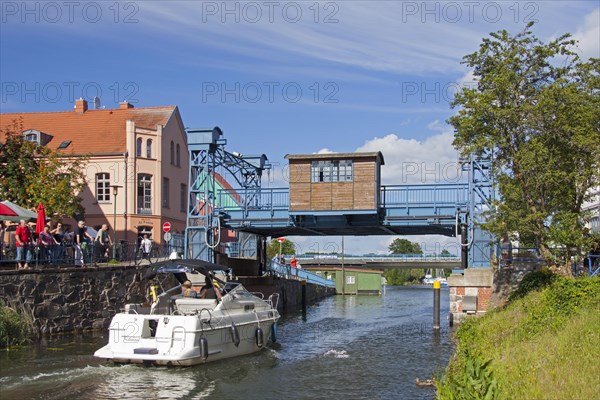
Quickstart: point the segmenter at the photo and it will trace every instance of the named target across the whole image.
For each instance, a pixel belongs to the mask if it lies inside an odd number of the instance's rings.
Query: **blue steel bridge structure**
[[[435,234],[460,237],[462,267],[486,268],[490,266],[494,238],[480,228],[495,196],[490,172],[491,164],[489,158],[473,156],[461,162],[468,179],[463,183],[384,185],[380,186],[379,205],[373,210],[339,210],[300,212],[290,210],[290,188],[262,188],[262,174],[272,168],[266,156],[245,156],[225,149],[227,143],[220,128],[216,127],[211,129],[187,129],[190,162],[188,210],[185,244],[186,257],[214,261],[214,250],[219,248],[221,227],[237,231],[240,248],[256,249],[259,238],[295,235],[304,236],[351,235],[416,235]]]

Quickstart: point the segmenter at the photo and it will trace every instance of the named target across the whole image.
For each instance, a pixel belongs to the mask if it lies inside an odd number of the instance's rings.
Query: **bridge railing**
[[[381,262],[421,262],[444,261],[449,262],[460,261],[460,257],[455,255],[445,256],[433,254],[395,254],[393,255],[345,255],[343,260],[348,261]],[[300,261],[322,262],[324,263],[330,261],[342,261],[342,256],[307,256],[299,255],[295,257]],[[291,258],[291,254],[290,256],[286,256],[286,258]]]
[[[381,186],[380,207],[423,207],[457,205],[466,204],[468,197],[468,186],[464,184],[409,184],[405,185],[387,185]],[[217,204],[221,204],[224,210],[238,211],[243,210],[289,210],[289,188],[262,188],[258,191],[248,191],[243,188],[217,189]],[[228,199],[235,198],[235,204]]]
[[[221,204],[221,208],[225,211],[260,210],[264,211],[289,210],[289,188],[263,188],[258,191],[248,191],[242,187],[237,189],[221,189],[217,190],[217,200],[216,204]],[[227,200],[235,197],[237,204],[233,205],[231,201]]]
[[[381,206],[384,207],[402,206],[406,207],[418,205],[422,206],[461,205],[466,204],[468,199],[468,184],[408,184],[406,185],[387,185],[381,186]]]
[[[292,267],[288,265],[284,265],[279,263],[272,260],[269,270],[274,274],[278,276],[288,278],[286,279],[304,280],[310,283],[332,288],[335,288],[335,281],[323,278],[323,277],[308,271],[298,268]]]

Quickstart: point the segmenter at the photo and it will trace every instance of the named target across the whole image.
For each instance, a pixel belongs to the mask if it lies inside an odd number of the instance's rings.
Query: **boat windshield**
[[[252,297],[253,295],[249,292],[247,290],[243,285],[239,284],[236,286],[227,293],[230,294],[235,294],[236,296],[247,297]]]

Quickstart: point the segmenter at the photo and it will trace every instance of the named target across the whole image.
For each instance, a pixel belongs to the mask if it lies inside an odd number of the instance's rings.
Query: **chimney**
[[[86,99],[80,98],[81,99],[77,99],[75,103],[75,112],[78,113],[82,114],[86,111],[88,110],[88,103]]]
[[[134,105],[126,101],[124,101],[120,103],[120,109],[127,109],[134,108]]]

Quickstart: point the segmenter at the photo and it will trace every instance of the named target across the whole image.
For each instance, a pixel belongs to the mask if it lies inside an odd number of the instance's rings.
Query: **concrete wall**
[[[77,332],[89,330],[107,330],[112,317],[128,303],[145,303],[150,284],[144,278],[145,268],[119,267],[85,268],[74,268],[48,269],[36,271],[3,271],[0,275],[0,297],[11,307],[21,312],[32,321],[35,333],[42,335]],[[163,283],[170,288],[176,283],[172,277]]]

